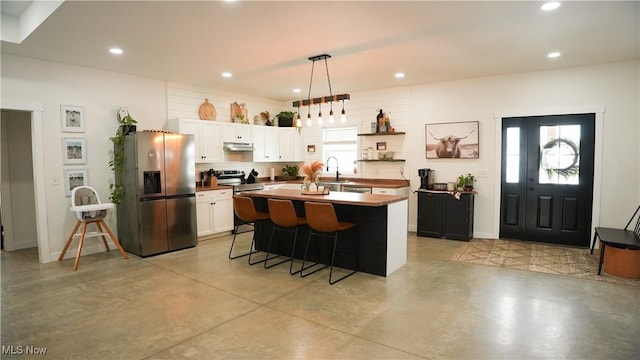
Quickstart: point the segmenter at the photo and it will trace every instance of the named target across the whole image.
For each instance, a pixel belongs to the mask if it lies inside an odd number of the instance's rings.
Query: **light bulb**
[[[296,119],[296,124],[294,125],[298,128],[302,127],[302,123],[299,113]]]
[[[322,113],[320,111],[318,114],[318,125],[322,125],[323,123]]]
[[[311,116],[312,115],[308,114],[307,121],[307,125],[308,127],[312,126],[312,123]]]
[[[347,122],[346,121],[346,114],[344,109],[342,109],[341,116],[340,122],[341,121],[343,123]]]
[[[329,123],[332,124],[334,123],[334,117],[333,110],[330,111],[329,119]]]

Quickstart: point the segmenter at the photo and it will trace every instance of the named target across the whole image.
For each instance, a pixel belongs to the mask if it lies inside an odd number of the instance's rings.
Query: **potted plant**
[[[468,173],[467,175],[460,175],[458,178],[457,187],[458,189],[462,189],[466,191],[472,191],[473,189],[473,184],[475,180],[475,178],[472,174]]]
[[[115,183],[110,184],[111,193],[109,197],[110,201],[117,204],[120,203],[124,194],[124,188],[122,185],[122,177],[124,161],[124,136],[128,134],[136,131],[136,127],[137,121],[131,116],[126,108],[121,108],[118,114],[118,123],[119,125],[115,135],[109,139],[114,144],[113,157],[108,163],[110,167],[114,172],[115,178]]]
[[[299,168],[297,165],[285,165],[285,166],[282,170],[283,176],[284,176],[292,180],[298,178]]]
[[[278,126],[281,127],[292,127],[293,125],[293,121],[295,114],[294,112],[290,111],[281,111],[281,112],[277,114],[278,122]]]

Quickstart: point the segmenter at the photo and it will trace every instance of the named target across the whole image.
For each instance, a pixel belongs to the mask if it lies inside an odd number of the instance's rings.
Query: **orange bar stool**
[[[330,266],[329,284],[332,285],[354,274],[358,271],[358,265],[357,254],[354,255],[355,269],[347,274],[335,280],[332,277],[339,233],[346,231],[355,227],[357,225],[353,223],[339,221],[332,203],[309,202],[305,202],[305,212],[307,223],[311,230],[310,231],[304,254],[302,267],[300,271],[302,278]],[[334,239],[333,247],[330,265],[326,265],[304,275],[304,271],[320,264],[318,262],[312,264],[312,265],[305,267],[309,246],[312,236],[320,236],[332,238]],[[316,243],[316,249],[318,249],[317,242]]]
[[[306,218],[297,216],[295,209],[291,200],[286,200],[268,199],[268,205],[270,218],[274,225],[272,229],[271,235],[267,249],[267,260],[264,264],[265,269],[290,261],[290,266],[289,273],[293,275],[298,273],[302,270],[293,271],[293,267],[298,231],[299,227],[306,224]],[[293,240],[291,254],[290,258],[285,259],[273,264],[268,264],[268,260],[278,257],[278,256],[270,258],[269,257],[274,236],[276,232],[283,232],[281,231],[293,233]],[[280,241],[278,245],[282,244]]]
[[[244,196],[234,195],[233,200],[234,210],[235,214],[241,223],[235,225],[234,230],[234,234],[229,254],[229,259],[235,259],[249,255],[248,262],[250,265],[254,265],[258,263],[266,261],[266,258],[256,262],[251,262],[251,255],[260,252],[258,251],[254,251],[256,240],[256,231],[258,226],[261,221],[269,220],[270,217],[268,213],[258,212],[255,207],[252,198]],[[252,241],[249,252],[238,255],[232,255],[238,231],[239,225],[253,225],[254,227]]]

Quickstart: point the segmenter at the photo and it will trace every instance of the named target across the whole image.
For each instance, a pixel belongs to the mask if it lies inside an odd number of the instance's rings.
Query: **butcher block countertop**
[[[341,177],[340,180],[345,181],[342,185],[350,187],[364,187],[387,188],[401,188],[410,186],[409,180],[393,179],[382,179],[360,178],[345,178]],[[258,178],[257,181],[266,184],[299,183],[302,184],[302,176],[297,180],[279,180],[277,176],[275,180],[272,181],[267,178]],[[335,180],[335,177],[321,177],[318,181],[327,182],[331,182]]]
[[[385,195],[367,194],[343,192],[331,192],[327,195],[303,195],[300,190],[280,189],[272,190],[248,191],[241,194],[245,196],[265,198],[284,199],[302,201],[307,201],[328,202],[336,204],[351,205],[373,207],[379,207],[409,199],[405,196]]]
[[[207,185],[203,186],[197,185],[196,188],[196,192],[202,191],[219,190],[223,190],[227,189],[232,190],[233,188],[233,186],[229,185],[217,185],[213,186]]]

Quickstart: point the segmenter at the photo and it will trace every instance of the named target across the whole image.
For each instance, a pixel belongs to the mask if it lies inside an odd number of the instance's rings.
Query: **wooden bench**
[[[638,218],[634,230],[628,230],[629,226],[640,210],[640,205],[629,220],[624,229],[620,229],[600,227],[596,227],[593,242],[591,248],[591,254],[593,254],[596,241],[596,239],[599,239],[601,244],[600,249],[600,258],[599,263],[598,274],[600,276],[605,256],[605,250],[607,246],[618,249],[635,251],[640,250],[640,215]],[[640,264],[635,260],[631,259],[631,265],[640,268]]]

